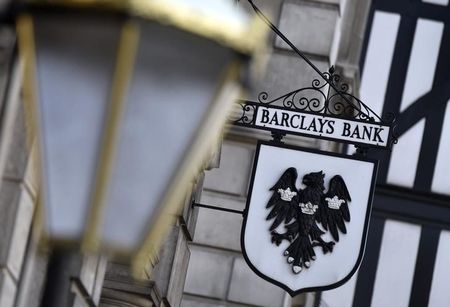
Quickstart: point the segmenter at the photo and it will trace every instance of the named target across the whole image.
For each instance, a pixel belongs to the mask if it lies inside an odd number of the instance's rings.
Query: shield
[[[284,289],[293,296],[303,292],[328,290],[338,287],[348,281],[357,270],[362,260],[368,228],[373,193],[376,179],[377,161],[368,159],[266,142],[258,142],[241,233],[241,245],[244,258],[252,270],[262,278]]]

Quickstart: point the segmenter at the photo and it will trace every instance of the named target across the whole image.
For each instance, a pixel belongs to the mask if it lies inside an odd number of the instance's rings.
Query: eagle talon
[[[292,269],[295,274],[297,274],[301,272],[302,268],[301,266],[293,266]]]
[[[277,231],[272,231],[272,235],[271,242],[277,244],[275,245],[279,246],[284,238],[284,236],[283,235],[276,232]]]
[[[335,242],[331,242],[333,241],[329,242],[324,242],[322,246],[322,247],[324,254],[328,253],[329,252],[331,253],[333,250],[333,248],[335,244]]]

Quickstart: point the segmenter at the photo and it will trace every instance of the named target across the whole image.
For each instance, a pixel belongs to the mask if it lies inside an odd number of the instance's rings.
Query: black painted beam
[[[404,16],[409,16],[411,17],[428,19],[445,22],[446,23],[450,22],[450,11],[444,6],[427,3],[423,2],[419,0],[410,0],[406,1],[402,0],[378,0],[374,1],[374,5],[375,9],[393,13],[398,13]]]
[[[389,219],[401,220],[417,224],[445,229],[450,229],[450,196],[441,195],[433,193],[424,193],[405,188],[388,185],[377,185],[373,205],[373,216]]]
[[[359,269],[355,288],[355,292],[353,302],[353,307],[370,306],[373,293],[374,285],[378,263],[379,256],[383,233],[385,221],[379,218],[372,218],[370,223],[366,247],[363,260]]]
[[[423,227],[422,229],[416,262],[414,275],[409,304],[409,307],[417,307],[428,306],[429,298],[434,270],[434,266],[439,242],[440,233],[440,229],[432,227]]]

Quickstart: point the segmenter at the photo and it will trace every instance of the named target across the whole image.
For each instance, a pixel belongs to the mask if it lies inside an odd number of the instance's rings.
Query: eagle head
[[[307,187],[320,189],[322,191],[325,189],[324,184],[324,179],[325,175],[322,170],[318,172],[312,172],[305,175],[303,177],[302,183],[307,186]]]

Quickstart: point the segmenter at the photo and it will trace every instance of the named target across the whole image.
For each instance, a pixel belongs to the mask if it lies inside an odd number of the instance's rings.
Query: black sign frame
[[[346,283],[357,271],[363,259],[372,209],[374,195],[378,168],[378,160],[365,157],[358,155],[349,156],[349,155],[332,152],[326,152],[315,149],[308,148],[283,144],[274,144],[274,142],[266,141],[258,141],[255,154],[250,181],[245,209],[244,210],[240,241],[243,256],[245,261],[252,271],[261,278],[285,290],[293,297],[299,294],[307,292],[325,291],[339,287]],[[325,286],[303,288],[298,290],[292,290],[286,285],[265,275],[254,266],[248,256],[245,246],[245,234],[248,214],[253,192],[253,189],[260,151],[262,145],[264,145],[279,148],[283,148],[334,157],[373,163],[374,167],[371,180],[371,184],[366,213],[365,216],[364,225],[360,248],[357,260],[354,266],[348,275],[344,278],[336,283]]]

